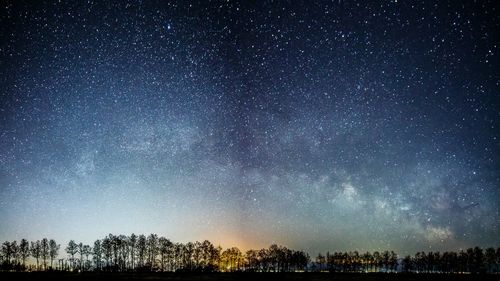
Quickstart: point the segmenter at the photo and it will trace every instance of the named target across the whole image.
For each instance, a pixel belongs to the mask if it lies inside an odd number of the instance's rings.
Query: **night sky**
[[[500,65],[499,61],[500,15],[494,1],[328,1],[198,1],[116,1],[112,4],[95,1],[1,1],[0,12],[0,240],[53,238],[63,245],[72,239],[89,243],[108,234],[155,233],[179,242],[208,239],[224,247],[259,248],[275,243],[312,253],[343,250],[393,250],[403,254],[424,250],[453,250],[473,246],[498,246],[500,242]]]

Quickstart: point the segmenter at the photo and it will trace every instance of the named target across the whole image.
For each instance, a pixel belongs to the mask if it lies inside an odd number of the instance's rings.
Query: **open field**
[[[369,274],[349,273],[340,274],[318,273],[229,273],[127,273],[77,273],[55,272],[35,272],[31,273],[23,272],[0,272],[0,279],[3,280],[170,280],[189,281],[232,280],[257,280],[261,281],[270,280],[311,280],[315,281],[332,280],[346,281],[353,280],[366,280],[370,281],[383,280],[411,281],[414,280],[478,280],[491,280],[500,281],[500,275],[458,275],[436,274],[385,274],[373,273]]]

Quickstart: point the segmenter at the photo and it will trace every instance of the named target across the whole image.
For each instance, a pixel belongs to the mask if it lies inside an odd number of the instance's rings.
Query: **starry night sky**
[[[393,249],[401,254],[424,250],[452,250],[472,246],[498,246],[500,242],[500,148],[499,49],[500,17],[494,1],[358,1],[334,1],[228,1],[117,1],[112,4],[95,1],[2,1],[0,25],[0,234],[1,240],[54,238],[64,245],[70,238],[88,243],[107,234],[156,233],[179,242],[210,239],[212,243],[249,249],[276,243],[316,253],[320,251]]]

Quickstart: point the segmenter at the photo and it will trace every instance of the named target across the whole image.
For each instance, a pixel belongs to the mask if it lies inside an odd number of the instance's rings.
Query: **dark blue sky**
[[[391,249],[404,253],[431,249],[446,250],[474,246],[496,246],[500,243],[499,96],[499,13],[493,1],[382,1],[375,3],[344,1],[263,1],[257,5],[242,1],[117,1],[111,4],[88,0],[77,3],[3,1],[0,26],[0,239],[54,237],[64,244],[69,238],[89,242],[110,233],[157,233],[178,241],[210,239],[225,246],[262,247],[274,242],[309,251]]]

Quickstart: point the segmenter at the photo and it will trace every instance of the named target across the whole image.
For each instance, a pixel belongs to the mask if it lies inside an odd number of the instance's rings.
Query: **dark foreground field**
[[[256,280],[260,281],[291,280],[315,280],[319,281],[328,280],[365,280],[372,281],[381,280],[407,281],[418,280],[478,280],[493,280],[500,281],[500,275],[457,275],[435,274],[387,274],[371,273],[367,274],[351,273],[338,274],[320,273],[284,273],[282,274],[272,273],[170,273],[79,273],[47,272],[36,272],[32,273],[22,272],[0,272],[0,280],[173,280],[186,281],[190,280],[197,281],[226,280]]]

